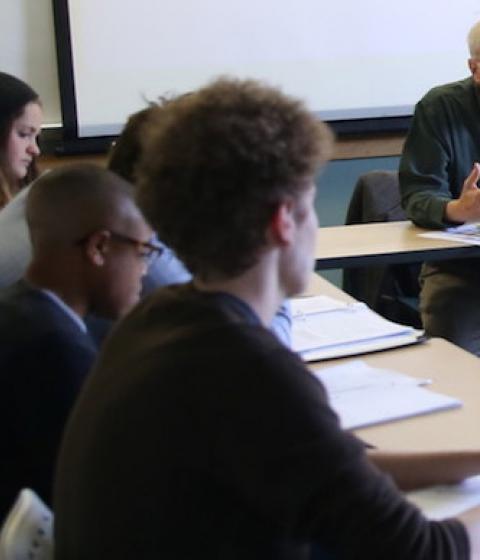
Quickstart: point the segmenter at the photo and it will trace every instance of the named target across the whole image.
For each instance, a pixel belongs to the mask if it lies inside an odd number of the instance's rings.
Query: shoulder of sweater
[[[429,106],[433,106],[442,103],[452,101],[460,101],[473,99],[473,94],[475,90],[475,85],[470,76],[469,78],[437,86],[428,91],[420,101],[418,105]]]

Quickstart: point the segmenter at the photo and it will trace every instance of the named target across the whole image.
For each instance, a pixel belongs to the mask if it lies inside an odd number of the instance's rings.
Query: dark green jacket
[[[480,161],[480,102],[479,91],[471,77],[467,79],[437,87],[428,92],[416,107],[412,124],[405,145],[400,165],[400,185],[402,196],[402,204],[410,220],[423,227],[442,228],[449,224],[444,219],[445,207],[448,201],[459,196],[464,181],[471,171],[474,162]]]

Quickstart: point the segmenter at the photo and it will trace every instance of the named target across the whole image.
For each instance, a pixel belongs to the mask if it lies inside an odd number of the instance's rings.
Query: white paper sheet
[[[455,241],[469,245],[480,245],[480,223],[469,223],[458,226],[449,228],[444,230],[421,233],[417,235],[427,238]]]
[[[437,486],[422,490],[407,493],[405,497],[419,507],[428,518],[438,520],[456,516],[461,513],[467,510],[480,505],[480,476],[476,476],[468,479],[459,484],[447,486]]]
[[[429,379],[412,377],[394,371],[374,368],[359,360],[350,363],[320,370],[313,370],[314,375],[322,381],[328,394],[330,404],[337,414],[344,429],[354,429],[452,408],[461,407],[461,402],[457,399],[426,389],[420,386],[430,383]]]

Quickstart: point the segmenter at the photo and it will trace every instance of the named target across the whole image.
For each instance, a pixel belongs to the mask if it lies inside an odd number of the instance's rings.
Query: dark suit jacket
[[[0,520],[10,508],[18,491],[23,487],[31,487],[49,504],[54,465],[63,428],[70,410],[86,375],[93,363],[96,350],[90,338],[71,317],[45,294],[22,281],[0,292],[0,418],[2,448],[0,465]]]

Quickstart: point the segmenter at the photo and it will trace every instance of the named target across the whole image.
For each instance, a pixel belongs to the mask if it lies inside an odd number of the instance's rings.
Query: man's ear
[[[480,84],[480,74],[479,61],[475,58],[469,58],[468,61],[468,66],[472,74],[473,79],[476,84]]]
[[[111,236],[109,230],[102,230],[93,233],[88,237],[85,243],[85,254],[88,260],[95,266],[100,267],[105,264],[106,256],[109,250],[110,240]]]
[[[289,245],[293,241],[296,229],[296,224],[294,218],[294,203],[292,199],[286,199],[278,205],[270,221],[270,225],[269,229],[273,240],[282,245]]]

